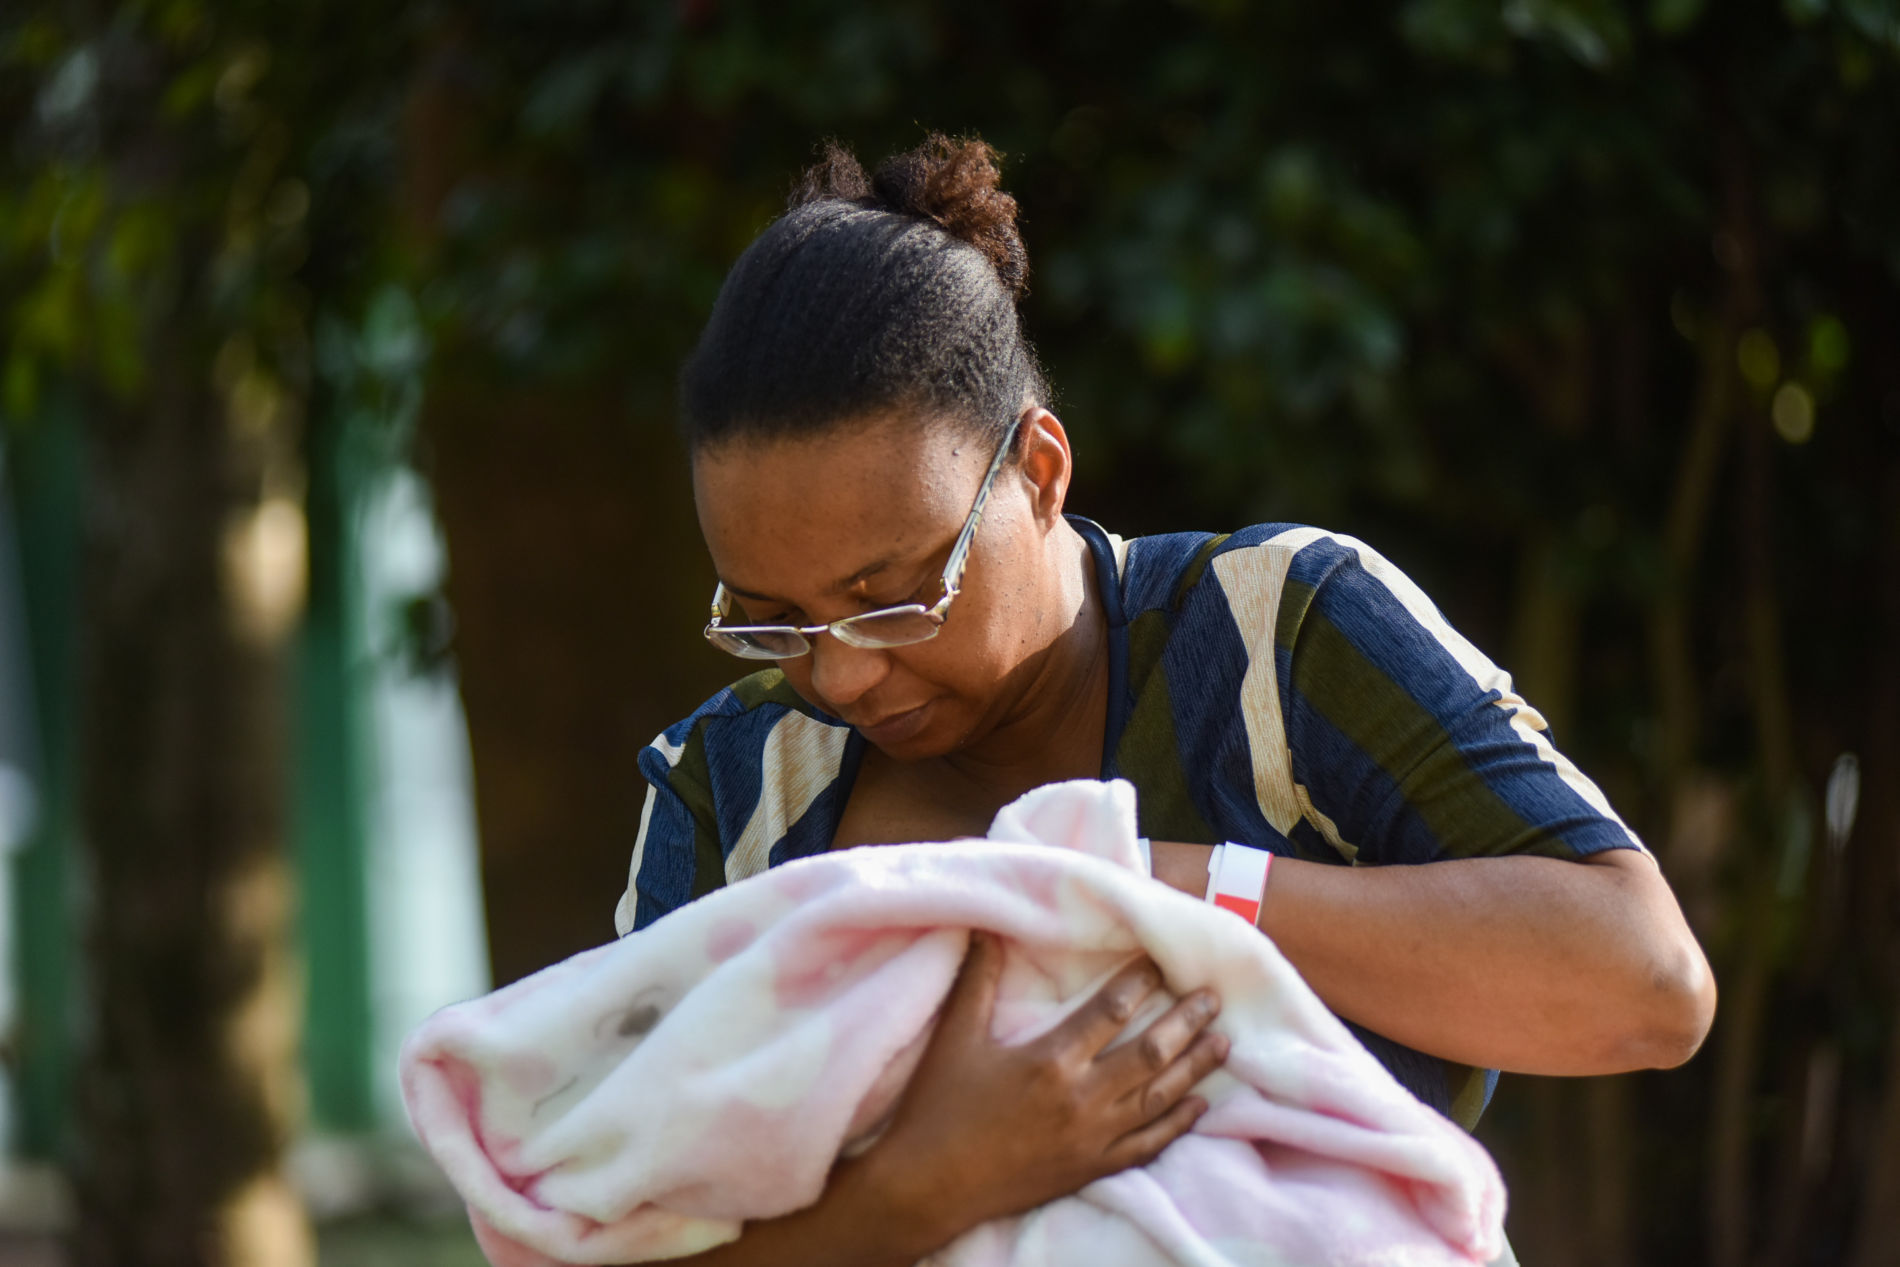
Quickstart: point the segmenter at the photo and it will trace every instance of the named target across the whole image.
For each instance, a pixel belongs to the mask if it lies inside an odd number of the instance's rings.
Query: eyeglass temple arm
[[[974,536],[998,474],[1011,450],[1020,422],[1019,418],[1011,422],[994,455],[979,489],[971,511],[947,561],[943,581],[945,595],[932,611],[941,611],[960,591],[960,583]]]

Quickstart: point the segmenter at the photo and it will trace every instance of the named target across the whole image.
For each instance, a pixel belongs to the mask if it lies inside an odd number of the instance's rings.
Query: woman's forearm
[[[1275,859],[1259,923],[1322,999],[1339,1015],[1418,1050],[1468,1064],[1541,1074],[1586,1075],[1679,1064],[1694,1052],[1708,1028],[1714,1005],[1713,977],[1654,862],[1630,850],[1582,863],[1530,856],[1453,860],[1421,866],[1347,867]],[[1175,888],[1200,896],[1207,884],[1207,845],[1157,844],[1154,873]]]
[[[736,1240],[700,1254],[668,1261],[693,1267],[909,1267],[956,1234],[924,1226],[914,1217],[897,1210],[885,1198],[868,1155],[839,1163],[832,1171],[822,1198],[814,1205],[778,1218],[746,1223],[742,1235]]]

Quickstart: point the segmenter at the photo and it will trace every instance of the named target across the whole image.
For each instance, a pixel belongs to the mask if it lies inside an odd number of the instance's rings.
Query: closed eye
[[[857,600],[864,612],[911,605],[928,606],[935,602],[940,593],[941,570],[927,572],[914,587],[896,597],[884,598],[863,595]],[[802,609],[768,609],[756,610],[740,601],[736,605],[729,623],[759,626],[791,626],[803,628],[814,622]]]
[[[866,600],[868,610],[904,606],[912,604],[926,606],[935,601],[934,591],[941,581],[938,574],[932,573],[907,593],[902,596],[886,600]]]
[[[735,613],[740,619],[736,623],[755,625],[797,625],[802,623],[803,613],[796,610],[757,612],[743,606]]]

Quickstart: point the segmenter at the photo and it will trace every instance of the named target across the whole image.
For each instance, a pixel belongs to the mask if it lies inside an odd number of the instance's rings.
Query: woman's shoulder
[[[775,757],[822,755],[841,748],[849,731],[847,724],[811,706],[791,686],[779,669],[757,671],[719,690],[688,715],[667,728],[642,752],[641,765],[650,778],[685,766],[731,768],[738,764],[760,765]]]
[[[633,857],[630,885],[615,918],[622,934],[720,885],[823,848],[830,828],[808,810],[837,783],[849,750],[850,730],[846,724],[815,709],[795,693],[777,669],[751,674],[719,691],[641,750],[637,764],[649,787]]]
[[[1339,566],[1388,568],[1384,558],[1357,538],[1316,526],[1285,522],[1266,522],[1227,532],[1182,532],[1133,538],[1127,543],[1123,599],[1131,617],[1143,611],[1167,609],[1180,614],[1194,608],[1196,597],[1220,597],[1252,607],[1270,597],[1276,604],[1290,584],[1296,591],[1316,589]]]

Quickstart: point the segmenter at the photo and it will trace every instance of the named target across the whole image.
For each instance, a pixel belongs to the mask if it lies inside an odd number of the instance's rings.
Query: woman
[[[617,924],[623,934],[727,881],[831,847],[983,834],[995,810],[1033,787],[1064,778],[1121,776],[1135,783],[1157,880],[1201,896],[1212,845],[1231,839],[1275,854],[1257,924],[1414,1094],[1470,1125],[1501,1069],[1579,1076],[1678,1064],[1695,1052],[1713,1017],[1713,979],[1656,864],[1585,778],[1547,743],[1541,720],[1407,579],[1358,541],[1288,524],[1123,541],[1062,512],[1072,470],[1070,444],[1015,313],[1027,260],[987,146],[935,137],[869,176],[835,147],[729,274],[682,384],[700,524],[718,575],[708,639],[737,655],[777,662],[716,696],[641,754],[650,791]],[[1186,1092],[1226,1054],[1205,1027],[1219,1001],[1185,998],[1133,1044],[1103,1047],[1157,983],[1151,964],[1133,965],[1053,1035],[1026,1049],[999,1049],[986,1034],[998,956],[978,941],[891,1130],[868,1153],[839,1165],[821,1202],[692,1261],[710,1263],[909,1263],[981,1221],[1032,1207],[1158,1153],[1205,1107]]]

